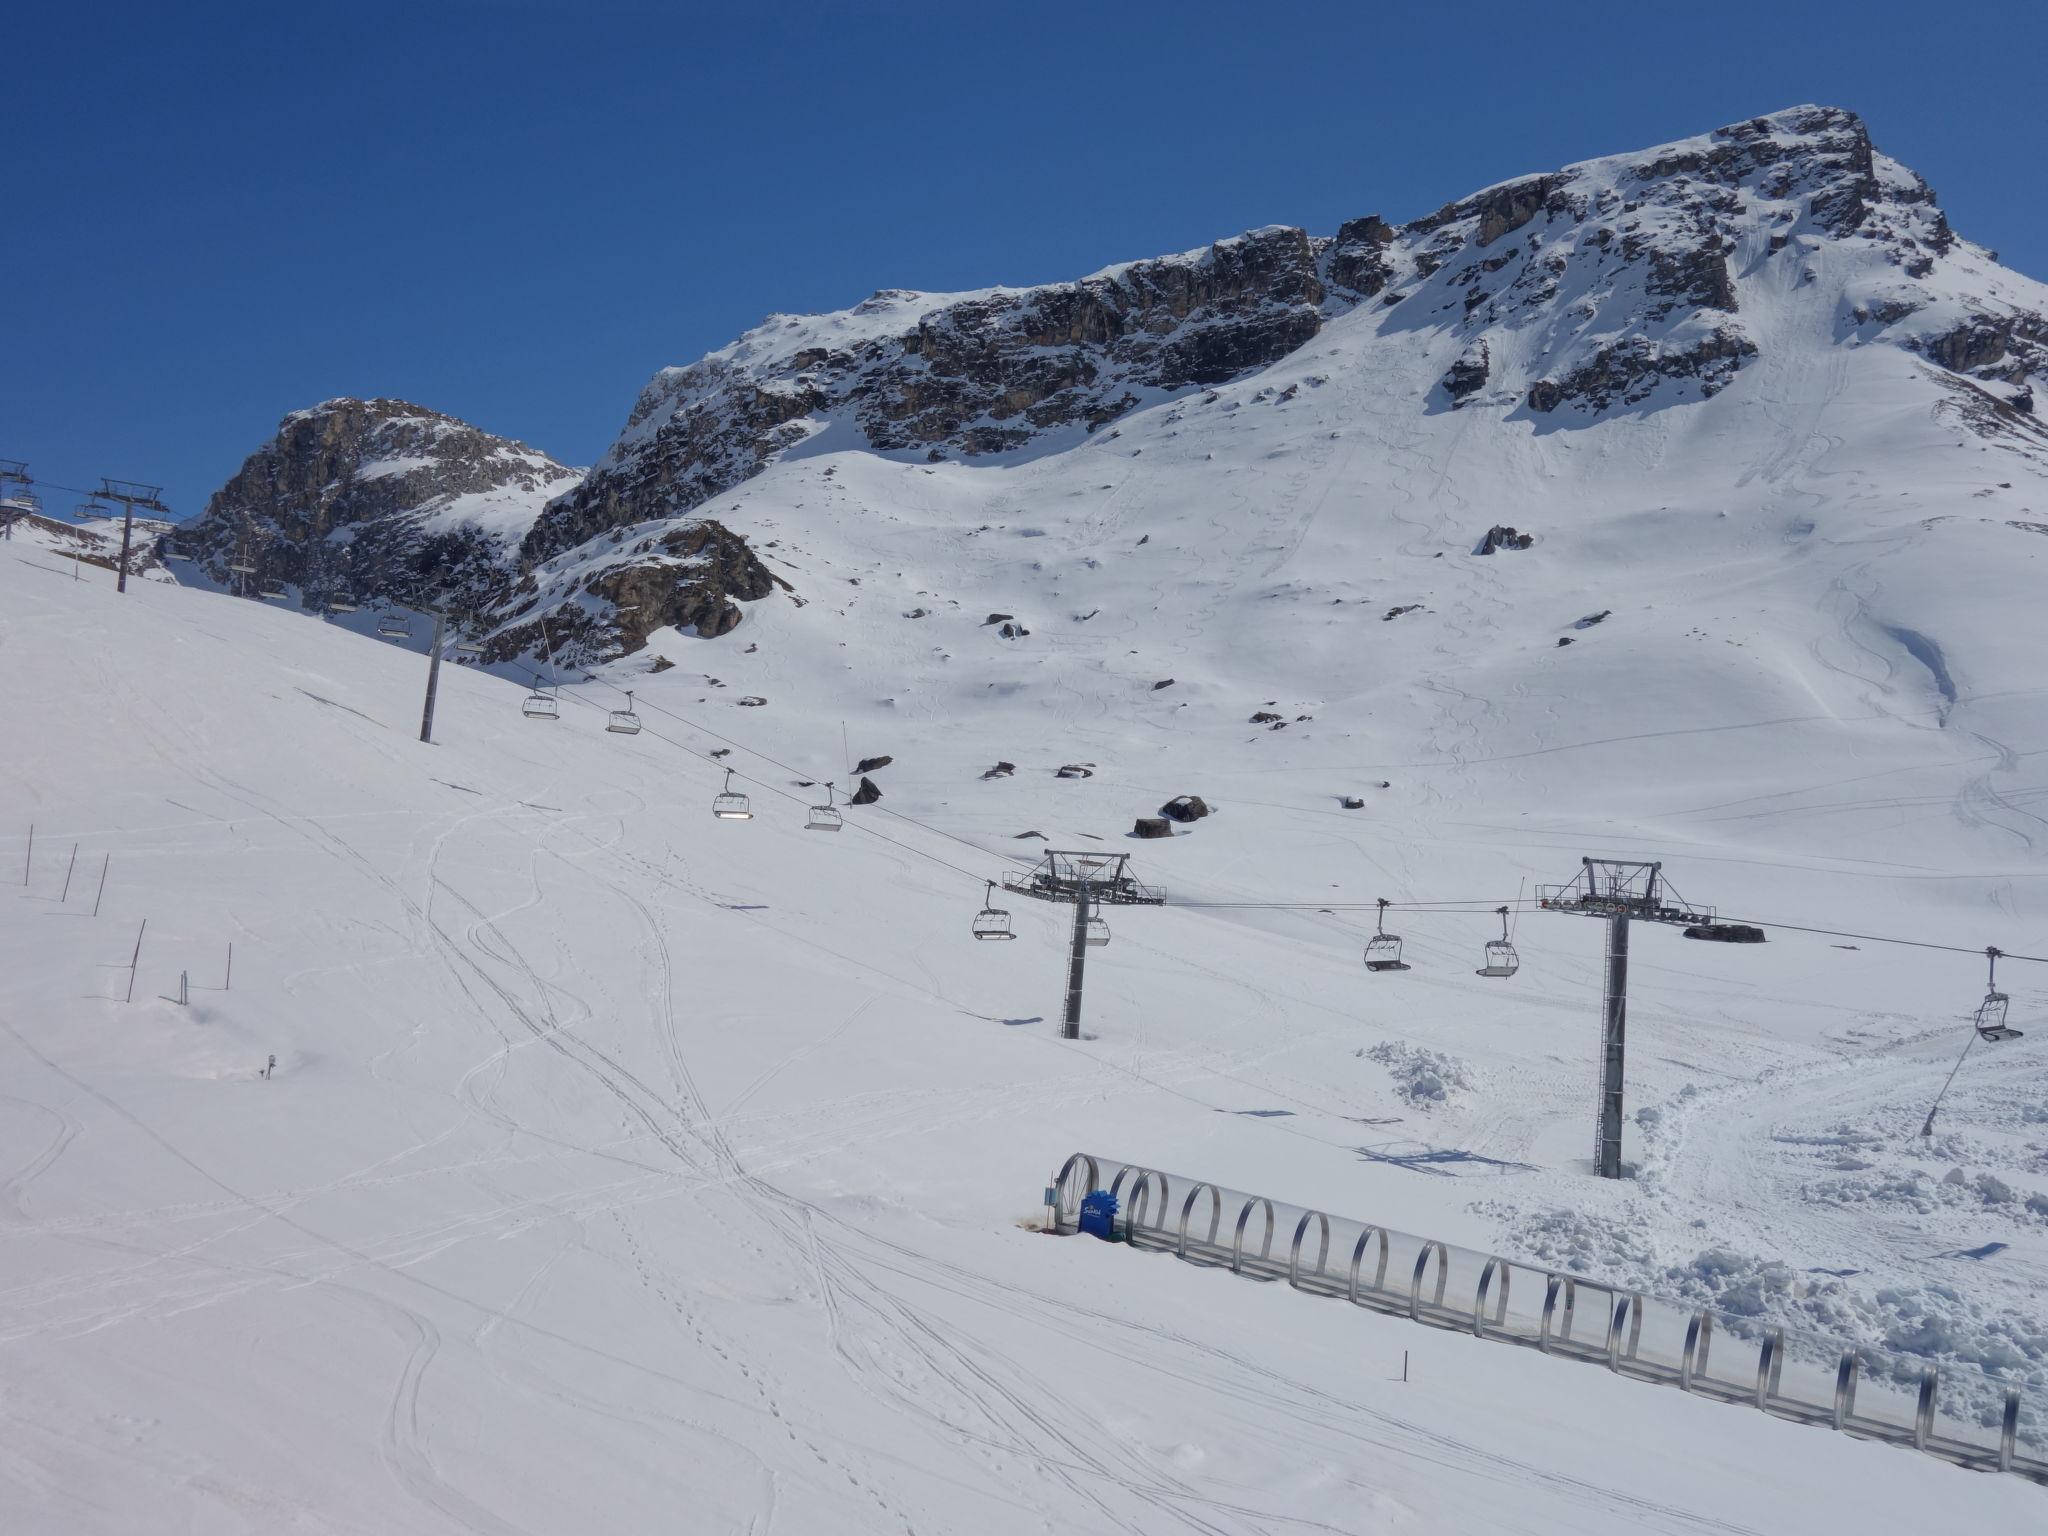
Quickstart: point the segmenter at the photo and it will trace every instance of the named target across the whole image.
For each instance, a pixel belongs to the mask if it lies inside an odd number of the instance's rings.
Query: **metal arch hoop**
[[[1179,1224],[1177,1257],[1187,1257],[1189,1219],[1196,1199],[1205,1188],[1211,1195],[1210,1222],[1206,1243],[1215,1245],[1220,1226],[1222,1207],[1220,1190],[1212,1184],[1204,1182],[1194,1185],[1182,1205]]]
[[[1843,1351],[1837,1368],[1832,1423],[1836,1430],[1842,1430],[1853,1415],[1854,1401],[1860,1367],[1859,1357],[1853,1347]]]
[[[1619,1371],[1624,1360],[1633,1361],[1637,1355],[1643,1323],[1643,1298],[1637,1293],[1624,1293],[1616,1302],[1611,1318],[1606,1348],[1607,1362],[1611,1370]],[[1627,1331],[1626,1349],[1622,1346],[1624,1327]]]
[[[1390,1253],[1389,1236],[1384,1228],[1369,1225],[1364,1228],[1355,1244],[1349,1267],[1348,1298],[1353,1304],[1361,1304],[1360,1283],[1361,1264],[1367,1243],[1377,1234],[1379,1245],[1378,1258],[1371,1287],[1375,1291],[1383,1290]]]
[[[1436,1261],[1436,1281],[1431,1305],[1440,1307],[1443,1301],[1448,1279],[1448,1251],[1444,1243],[1434,1240],[1426,1240],[1418,1256],[1413,1273],[1408,1302],[1408,1314],[1411,1320],[1420,1320],[1422,1286],[1429,1259],[1434,1254]]]
[[[1128,1206],[1124,1207],[1126,1240],[1130,1241],[1149,1224],[1143,1219],[1149,1214],[1155,1182],[1161,1221],[1150,1224],[1155,1231],[1162,1230],[1170,1196],[1170,1182],[1166,1175],[1155,1170],[1134,1168],[1126,1166],[1117,1175],[1111,1186],[1111,1194],[1120,1196],[1124,1179],[1135,1174]]]
[[[1679,1384],[1681,1390],[1692,1392],[1695,1377],[1705,1373],[1712,1336],[1713,1318],[1711,1311],[1703,1309],[1696,1313],[1688,1326],[1680,1371]]]
[[[1563,1296],[1563,1337],[1570,1339],[1576,1303],[1576,1281],[1571,1277],[1551,1273],[1547,1278],[1538,1342],[1539,1351],[1547,1354],[1551,1352],[1554,1337],[1553,1328],[1557,1315],[1559,1297]]]
[[[1488,1297],[1495,1274],[1499,1276],[1499,1292],[1491,1323],[1495,1327],[1505,1323],[1510,1291],[1511,1264],[1498,1256],[1487,1259],[1476,1289],[1472,1318],[1472,1331],[1475,1337],[1485,1338],[1489,1320],[1486,1315]]]
[[[1784,1348],[1784,1333],[1782,1328],[1773,1328],[1765,1335],[1759,1350],[1757,1378],[1755,1392],[1755,1405],[1762,1410],[1769,1411],[1771,1400],[1777,1393],[1782,1372]]]
[[[1263,1204],[1265,1215],[1264,1233],[1257,1259],[1269,1259],[1276,1218],[1272,1200],[1262,1196],[1249,1196],[1236,1221],[1233,1242],[1232,1273],[1242,1273],[1244,1254],[1244,1237],[1246,1225],[1254,1208]]]
[[[1919,1387],[1913,1435],[1913,1445],[1916,1450],[1925,1451],[1933,1434],[1939,1384],[1939,1365],[1929,1364],[1923,1368]]]
[[[1317,1211],[1306,1211],[1298,1222],[1292,1240],[1289,1259],[1289,1284],[1300,1289],[1301,1272],[1300,1259],[1302,1243],[1310,1221],[1315,1219],[1320,1225],[1319,1249],[1313,1274],[1318,1277],[1324,1274],[1330,1252],[1331,1232],[1329,1217]]]

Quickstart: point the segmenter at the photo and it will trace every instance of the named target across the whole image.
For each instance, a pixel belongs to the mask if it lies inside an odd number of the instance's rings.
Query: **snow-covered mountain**
[[[1955,235],[1922,179],[1875,151],[1863,121],[1840,109],[1803,106],[1660,147],[1506,181],[1398,226],[1367,215],[1324,237],[1278,226],[1059,284],[945,295],[886,290],[844,312],[776,317],[693,365],[665,370],[645,387],[620,437],[585,477],[523,447],[401,402],[336,401],[292,416],[208,507],[201,538],[211,568],[253,544],[284,580],[409,603],[446,600],[494,615],[494,652],[598,659],[633,652],[664,627],[715,637],[777,587],[753,540],[707,512],[707,504],[774,466],[849,450],[909,462],[1001,468],[1067,455],[1134,417],[1323,351],[1327,366],[1299,371],[1309,388],[1342,374],[1371,379],[1423,422],[1450,409],[1474,416],[1463,453],[1512,455],[1540,435],[1609,425],[1659,440],[1686,427],[1659,419],[1714,397],[1763,357],[1785,366],[1875,347],[1936,365],[1916,372],[1928,409],[1946,409],[1972,435],[2048,447],[2033,409],[2035,384],[2048,379],[2048,291]],[[1782,422],[1743,428],[1760,439],[1784,433]]]
[[[285,416],[276,432],[211,499],[182,541],[208,576],[233,586],[233,562],[257,567],[251,584],[280,583],[305,608],[318,609],[331,598],[477,609],[509,586],[513,554],[547,500],[577,483],[579,473],[518,442],[492,435],[451,417],[397,399],[335,399]]]
[[[1026,1232],[1046,1175],[1080,1146],[1631,1289],[1940,1366],[1942,1415],[1983,1433],[2008,1383],[2027,1391],[2022,1446],[2048,1445],[2048,1225],[2042,951],[2048,835],[2039,590],[2048,558],[2048,454],[2036,414],[2048,292],[1966,243],[1847,113],[1805,107],[1675,145],[1507,182],[1403,225],[1360,219],[1329,239],[1271,231],[1062,287],[914,297],[771,326],[652,387],[619,445],[495,556],[490,665],[442,671],[436,747],[419,745],[420,657],[259,605],[0,562],[8,781],[26,824],[0,832],[27,885],[0,929],[0,1039],[14,1054],[0,1130],[0,1337],[20,1426],[0,1526],[109,1533],[156,1525],[530,1533],[708,1529],[1202,1531],[2016,1529],[2038,1519],[2040,1488],[1116,1247]],[[1624,1180],[1589,1176],[1602,935],[1527,898],[1586,857],[1659,859],[1685,897],[1771,928],[1763,946],[1707,945],[1643,924],[1634,939]],[[1083,1040],[1060,1040],[1066,909],[1007,896],[1020,942],[975,944],[969,917],[1046,847],[1130,852],[1167,905],[1110,912],[1113,942],[1088,956]],[[1988,944],[2024,1040],[1972,1047],[1930,1137],[1917,1134],[1985,991]],[[1375,897],[1393,899],[1410,972],[1361,967]],[[820,837],[805,812],[866,774],[880,793]],[[1522,961],[1512,978],[1473,975],[1505,904]],[[1139,842],[1135,822],[1192,793],[1211,814]],[[530,718],[523,656],[550,653],[561,685]],[[754,819],[707,815],[730,768]],[[78,886],[112,865],[102,915],[88,922]],[[642,731],[605,730],[630,688]]]
[[[1420,422],[1452,408],[1473,414],[1463,453],[1511,455],[1536,436],[1609,424],[1611,442],[1688,430],[1656,419],[1714,397],[1761,357],[1785,366],[1875,347],[1937,364],[1915,373],[1929,409],[1946,405],[1972,434],[2048,446],[2032,414],[2033,383],[2048,379],[2048,292],[1954,235],[1924,181],[1874,150],[1863,122],[1844,110],[1804,106],[1668,145],[1501,183],[1397,227],[1374,215],[1349,222],[1331,238],[1271,227],[1177,256],[1117,266],[1074,283],[949,295],[885,291],[842,313],[777,317],[693,366],[662,371],[643,391],[623,434],[583,481],[553,501],[523,540],[522,561],[541,568],[542,607],[575,601],[626,649],[636,649],[652,610],[613,614],[577,573],[584,559],[616,560],[616,538],[646,539],[646,525],[694,511],[773,465],[857,449],[897,460],[999,467],[1071,452],[1135,413],[1317,354],[1325,364],[1297,370],[1296,387],[1367,378]],[[1757,422],[1758,440],[1785,427]]]

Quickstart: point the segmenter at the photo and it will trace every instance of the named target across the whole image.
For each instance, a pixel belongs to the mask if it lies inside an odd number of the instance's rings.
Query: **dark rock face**
[[[1200,252],[1134,263],[1075,283],[968,297],[935,306],[917,294],[885,289],[848,313],[864,322],[852,341],[777,351],[776,320],[726,352],[656,376],[635,407],[621,440],[583,483],[548,508],[524,542],[521,559],[531,566],[618,525],[678,515],[746,479],[829,417],[850,422],[866,445],[881,450],[931,449],[935,455],[985,455],[1019,447],[1052,428],[1101,428],[1139,403],[1140,391],[1175,390],[1222,382],[1287,355],[1321,330],[1326,293],[1315,243],[1300,229],[1270,228],[1221,241]]]
[[[1361,298],[1371,298],[1384,289],[1392,274],[1387,248],[1393,243],[1397,232],[1376,214],[1342,223],[1324,261],[1323,269],[1327,281],[1336,288]]]
[[[1490,351],[1486,343],[1482,340],[1468,349],[1445,375],[1442,381],[1444,387],[1455,403],[1459,403],[1482,388],[1487,382],[1490,366]]]
[[[1190,823],[1210,815],[1210,808],[1200,796],[1182,795],[1161,806],[1158,814],[1175,822]]]
[[[1930,359],[1946,369],[1981,379],[2025,385],[2029,374],[2048,374],[2048,317],[2014,309],[2004,314],[1976,314],[1945,332],[1925,338],[1921,348]]]
[[[1527,400],[1530,411],[1544,415],[1573,402],[1596,412],[1617,405],[1633,405],[1646,400],[1663,380],[1695,380],[1700,398],[1711,397],[1727,384],[1744,361],[1759,354],[1755,342],[1739,330],[1722,327],[1690,345],[1672,346],[1638,335],[1604,347],[1562,379],[1538,381],[1530,387]]]
[[[545,571],[520,578],[492,616],[498,626],[486,642],[485,657],[494,660],[550,653],[561,661],[582,665],[638,652],[651,631],[669,625],[707,639],[725,635],[742,621],[740,602],[761,600],[784,584],[766,568],[743,538],[713,520],[684,521],[578,566],[561,579],[540,583]]]
[[[459,612],[477,612],[508,584],[517,541],[548,499],[576,484],[578,473],[517,442],[494,436],[446,415],[395,399],[337,399],[284,417],[274,438],[249,457],[185,534],[184,542],[210,576],[227,582],[227,564],[241,551],[260,569],[257,579],[300,587],[306,607],[331,598],[388,599],[411,606],[448,604]]]
[[[1135,836],[1146,839],[1169,838],[1174,835],[1172,822],[1163,817],[1141,817],[1136,820],[1133,830]]]
[[[857,788],[850,798],[850,804],[858,806],[865,806],[879,801],[882,797],[882,791],[869,778],[862,776]]]

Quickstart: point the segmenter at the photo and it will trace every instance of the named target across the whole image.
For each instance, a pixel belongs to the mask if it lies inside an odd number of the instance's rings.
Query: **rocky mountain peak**
[[[588,474],[399,400],[337,401],[294,415],[210,505],[205,522],[213,562],[253,540],[286,581],[344,583],[407,601],[452,591],[491,618],[494,654],[565,635],[554,647],[587,662],[632,652],[658,627],[719,636],[779,583],[741,537],[698,510],[779,461],[854,449],[900,460],[1005,462],[1078,448],[1147,406],[1227,388],[1343,326],[1347,366],[1386,370],[1390,394],[1423,413],[1462,411],[1518,434],[1564,431],[1710,399],[1770,351],[1887,344],[1913,355],[1978,432],[2042,435],[2030,412],[2048,365],[2041,289],[1954,234],[1925,181],[1875,148],[1863,120],[1843,109],[1804,104],[1660,146],[1510,178],[1401,224],[1367,213],[1325,235],[1273,225],[1177,254],[1118,264],[1069,282],[944,294],[886,288],[835,314],[775,316],[691,365],[661,370],[642,391],[620,436]]]
[[[275,434],[213,497],[184,540],[211,576],[227,582],[229,562],[239,554],[259,568],[260,578],[293,588],[303,606],[316,607],[331,596],[380,597],[407,604],[453,601],[459,608],[480,608],[509,581],[509,565],[520,540],[547,501],[575,484],[580,474],[520,442],[493,435],[450,416],[402,400],[340,398],[286,415]]]

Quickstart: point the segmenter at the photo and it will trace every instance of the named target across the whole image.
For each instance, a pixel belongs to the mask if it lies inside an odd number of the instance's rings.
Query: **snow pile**
[[[1387,1068],[1397,1095],[1412,1108],[1424,1111],[1448,1107],[1475,1086],[1466,1064],[1444,1053],[1392,1039],[1369,1048],[1364,1055]]]

